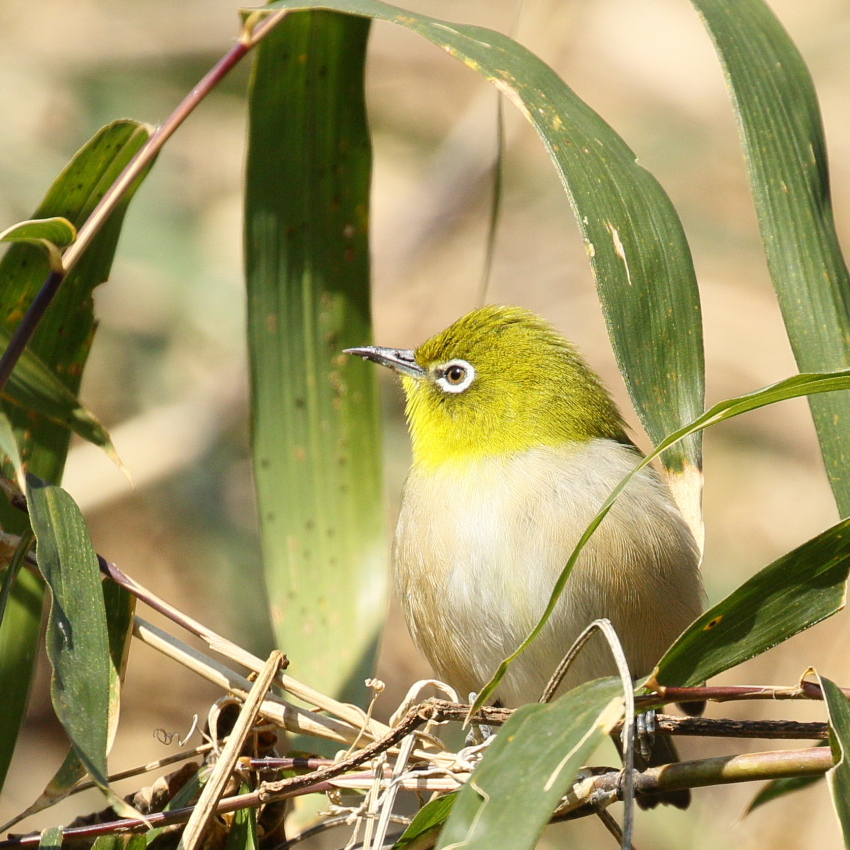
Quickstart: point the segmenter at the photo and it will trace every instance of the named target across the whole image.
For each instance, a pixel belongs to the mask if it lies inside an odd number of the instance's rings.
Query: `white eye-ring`
[[[445,391],[452,393],[460,393],[466,390],[474,379],[476,374],[473,366],[465,360],[455,359],[441,365],[437,372],[436,383]]]

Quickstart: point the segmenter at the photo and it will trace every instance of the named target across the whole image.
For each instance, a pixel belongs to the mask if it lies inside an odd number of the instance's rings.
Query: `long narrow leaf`
[[[835,231],[822,122],[812,79],[801,55],[764,0],[691,0],[707,27],[723,66],[737,119],[767,261],[799,370],[813,373],[850,367],[850,278]],[[810,400],[826,468],[841,516],[850,515],[850,392]]]
[[[117,697],[117,689],[112,685],[115,674],[111,664],[107,620],[98,561],[79,510],[71,498],[60,488],[29,477],[27,499],[37,544],[36,552],[39,568],[50,590],[50,608],[47,622],[46,639],[47,654],[52,667],[51,694],[54,709],[80,762],[118,811],[133,811],[109,789],[106,760],[110,734],[110,705]],[[126,638],[127,630],[125,621],[122,638]]]
[[[250,127],[246,190],[246,250],[254,470],[267,585],[274,630],[296,673],[321,690],[361,702],[365,695],[363,681],[371,672],[386,599],[386,560],[382,514],[379,424],[375,375],[352,364],[340,351],[370,339],[368,209],[371,156],[363,96],[363,68],[368,27],[367,21],[328,13],[290,15],[256,50],[250,93]]]
[[[22,354],[0,396],[12,404],[45,417],[50,422],[63,426],[84,439],[102,448],[118,465],[123,467],[106,430],[96,416],[81,404],[76,397],[36,355],[27,349]],[[8,345],[11,335],[7,329],[0,327],[0,349]]]
[[[107,623],[110,662],[109,679],[109,707],[107,751],[111,749],[117,730],[120,711],[120,696],[130,645],[135,604],[135,598],[123,588],[111,581],[103,581],[101,586]],[[86,770],[72,746],[62,763],[36,800],[13,819],[0,827],[0,832],[4,832],[17,823],[65,799],[79,781],[85,777]]]
[[[498,847],[522,850],[533,848],[560,799],[588,758],[623,717],[622,685],[619,679],[601,679],[579,686],[551,704],[531,704],[518,709],[501,730],[467,784],[459,792],[436,847],[447,848],[460,844],[469,850]]]
[[[847,757],[850,752],[850,703],[841,689],[830,680],[819,676],[829,717],[830,744],[836,765],[827,772],[827,780],[832,796],[834,806],[843,836],[845,848],[850,848],[850,762]]]

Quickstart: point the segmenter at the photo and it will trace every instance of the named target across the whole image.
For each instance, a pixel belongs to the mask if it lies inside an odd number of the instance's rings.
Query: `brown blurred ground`
[[[134,494],[100,456],[83,448],[70,462],[67,486],[85,507],[97,548],[166,598],[245,645],[260,651],[268,645],[247,459],[240,211],[246,69],[239,69],[170,142],[129,214],[111,281],[97,294],[101,323],[84,389],[84,400],[107,422],[140,487]],[[627,139],[643,164],[659,177],[679,210],[691,242],[703,297],[709,403],[765,384],[795,371],[763,260],[730,108],[714,53],[695,15],[684,0],[528,0],[515,35],[550,64]],[[369,73],[370,117],[375,137],[373,237],[376,341],[390,345],[416,344],[478,303],[487,215],[487,183],[480,178],[493,146],[494,96],[472,72],[419,38],[385,25],[374,27]],[[236,37],[235,6],[222,0],[188,0],[184,3],[4,0],[0,13],[0,228],[29,215],[54,175],[100,124],[125,115],[156,123]],[[706,446],[706,584],[713,601],[774,558],[814,535],[836,519],[805,403],[786,403],[710,431]],[[546,315],[581,347],[628,411],[571,213],[553,170],[535,134],[508,108],[503,214],[488,301],[521,303]],[[699,790],[689,814],[658,812],[641,816],[637,847],[706,848],[731,840],[739,847],[816,848],[840,846],[826,790],[821,786],[738,821],[754,787]],[[844,0],[773,0],[774,8],[809,62],[821,98],[831,159],[837,222],[845,245],[850,237],[850,5]],[[162,662],[142,647],[131,660],[121,734],[110,762],[114,770],[168,753],[151,735],[155,727],[183,733],[216,694],[174,668],[164,674]],[[810,663],[841,683],[850,684],[846,613],[724,677],[727,682],[792,683]],[[20,750],[0,806],[0,820],[29,803],[58,764],[64,745],[52,717],[42,669]],[[378,675],[392,684],[385,711],[408,683],[429,673],[393,612]],[[391,526],[408,456],[398,390],[386,385],[387,522]],[[514,16],[513,3],[421,1],[406,5],[437,16],[509,30]],[[822,718],[820,707],[783,704],[708,709],[712,716]],[[767,748],[761,744],[685,741],[681,750],[692,756]],[[609,841],[595,822],[558,828],[576,844]],[[99,802],[90,798],[32,822],[36,827],[59,822]]]

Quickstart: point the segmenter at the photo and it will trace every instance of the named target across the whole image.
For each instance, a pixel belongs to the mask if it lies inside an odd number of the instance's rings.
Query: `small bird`
[[[474,310],[414,350],[370,346],[346,350],[397,371],[403,384],[413,460],[404,488],[393,548],[394,583],[412,636],[440,678],[464,695],[481,690],[504,658],[515,650],[536,624],[577,541],[613,488],[640,460],[640,452],[629,439],[622,416],[602,384],[571,343],[540,317],[520,307],[489,306]],[[703,597],[698,549],[686,523],[657,472],[648,466],[632,480],[579,556],[557,606],[541,634],[511,666],[494,695],[501,705],[514,707],[537,700],[577,635],[595,618],[609,618],[617,632],[634,676],[647,675],[679,634],[701,613]],[[560,690],[566,690],[591,679],[616,674],[616,667],[605,641],[597,633],[576,658]],[[657,738],[649,765],[677,759],[669,738]],[[690,802],[685,790],[642,800],[645,807],[666,801],[683,808]]]

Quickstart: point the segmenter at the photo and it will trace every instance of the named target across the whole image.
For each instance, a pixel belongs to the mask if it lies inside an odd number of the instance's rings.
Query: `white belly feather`
[[[542,613],[557,578],[579,537],[610,491],[638,460],[632,449],[601,439],[557,448],[539,448],[505,458],[487,458],[462,467],[446,465],[436,470],[412,468],[405,486],[393,551],[395,583],[412,635],[441,678],[456,688],[461,698],[485,685],[501,660],[519,645]],[[655,471],[648,469],[634,479],[584,549],[547,628],[509,670],[496,695],[508,707],[537,700],[558,663],[582,628],[598,616],[610,618],[621,639],[634,676],[647,674],[664,651],[701,610],[702,593],[696,548],[688,529]],[[565,688],[616,671],[609,650],[598,635],[582,651],[565,683]]]

